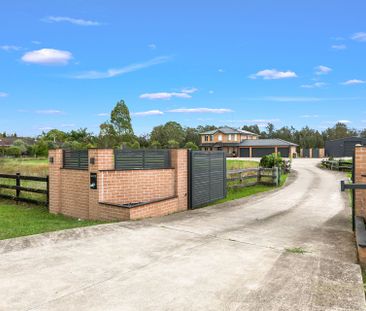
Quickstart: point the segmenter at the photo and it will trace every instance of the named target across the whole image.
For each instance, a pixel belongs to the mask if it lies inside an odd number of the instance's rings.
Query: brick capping
[[[147,202],[140,202],[132,205],[124,204],[120,204],[105,202],[97,202],[100,204],[112,206],[117,207],[130,209],[142,206],[165,201],[173,199],[178,198],[176,195],[174,196],[172,196],[158,199],[149,201]]]
[[[142,168],[134,169],[105,169],[97,170],[100,172],[119,171],[117,172],[124,171],[141,171],[158,170],[173,170],[176,168],[172,167],[167,167],[169,168],[150,168],[140,169]]]

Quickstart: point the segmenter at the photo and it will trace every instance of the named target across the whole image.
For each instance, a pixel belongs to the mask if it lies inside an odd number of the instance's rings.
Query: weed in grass
[[[288,248],[284,249],[287,251],[285,252],[296,254],[304,254],[309,252],[307,251],[301,247],[294,247],[292,248]]]

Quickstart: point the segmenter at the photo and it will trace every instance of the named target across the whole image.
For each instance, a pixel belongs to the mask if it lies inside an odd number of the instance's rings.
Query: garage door
[[[249,149],[250,148],[240,148],[240,157],[248,157],[250,156]]]
[[[289,157],[289,148],[278,148],[278,152],[280,153],[282,157]]]
[[[319,149],[318,148],[314,148],[313,150],[312,157],[315,158],[319,158]]]
[[[252,151],[252,156],[255,157],[263,157],[263,156],[271,154],[275,152],[275,148],[253,148]]]

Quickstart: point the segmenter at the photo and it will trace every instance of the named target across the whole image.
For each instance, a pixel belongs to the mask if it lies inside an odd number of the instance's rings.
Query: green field
[[[22,205],[23,204],[17,205],[4,201],[0,201],[0,240],[22,236],[73,228],[89,226],[104,223],[100,221],[91,221],[83,220],[79,221],[78,219],[68,217],[61,215],[50,214],[45,207],[30,206]]]
[[[255,168],[259,166],[259,162],[246,160],[234,160],[228,159],[226,163],[227,163],[227,170],[241,169],[250,168]]]
[[[36,176],[45,177],[48,173],[48,163],[47,159],[43,158],[0,158],[0,174],[14,174],[19,173],[23,175]]]

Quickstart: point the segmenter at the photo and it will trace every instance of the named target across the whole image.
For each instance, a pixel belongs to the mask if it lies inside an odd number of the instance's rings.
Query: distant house
[[[201,137],[200,146],[201,150],[223,150],[228,156],[239,157],[261,157],[273,153],[279,153],[284,157],[293,157],[296,153],[296,147],[299,145],[280,139],[260,139],[259,135],[248,131],[227,127],[223,127],[218,129],[200,133]]]
[[[15,141],[17,140],[21,140],[27,144],[27,145],[31,145],[35,144],[35,139],[28,137],[15,137],[11,136],[13,137],[0,137],[0,148],[6,148],[12,146]]]

